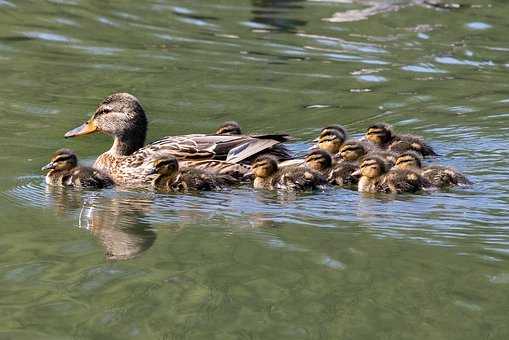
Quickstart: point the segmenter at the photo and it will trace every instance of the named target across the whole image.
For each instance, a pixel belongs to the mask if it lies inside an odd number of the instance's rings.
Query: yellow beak
[[[66,138],[74,137],[77,136],[90,134],[96,132],[98,129],[93,120],[89,120],[80,126],[73,129],[67,132],[64,136]]]

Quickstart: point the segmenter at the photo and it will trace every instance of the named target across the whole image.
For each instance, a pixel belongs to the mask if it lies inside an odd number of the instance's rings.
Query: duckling
[[[317,145],[319,149],[323,150],[329,153],[334,156],[339,152],[342,146],[346,139],[345,135],[337,130],[332,129],[328,129],[323,131],[319,136]]]
[[[326,178],[328,183],[333,185],[344,186],[357,184],[358,180],[358,177],[351,175],[359,169],[357,162],[354,162],[346,160],[342,160],[334,164],[330,154],[323,150],[317,149],[312,151],[306,156],[305,161],[307,167],[320,173]]]
[[[217,135],[242,135],[240,124],[234,121],[227,121],[221,125],[215,133]]]
[[[252,171],[255,177],[253,184],[254,188],[259,189],[266,189],[270,190],[279,189],[291,191],[301,191],[319,189],[323,188],[327,181],[321,174],[314,170],[304,167],[288,167],[279,169],[277,159],[269,155],[262,156],[255,160],[252,166]]]
[[[374,155],[367,155],[361,160],[360,169],[355,175],[361,175],[358,186],[358,191],[362,192],[377,193],[375,192],[393,193],[416,192],[422,189],[424,185],[424,180],[417,172],[410,170],[393,169],[389,170],[387,163],[381,157]]]
[[[400,169],[410,169],[415,171],[419,171],[423,178],[429,182],[431,186],[442,188],[460,185],[472,185],[471,181],[464,175],[455,168],[437,165],[433,165],[424,167],[422,165],[422,157],[417,152],[411,151],[406,151],[398,156],[396,160],[396,166]]]
[[[400,154],[406,151],[414,151],[418,153],[424,157],[429,156],[437,156],[433,148],[426,144],[422,138],[418,136],[410,135],[403,135],[399,136],[400,140],[393,141],[388,147],[388,150],[397,154]]]
[[[169,156],[159,159],[153,160],[153,169],[152,174],[156,175],[152,180],[152,187],[160,191],[171,192],[181,192],[205,190],[207,191],[214,190],[218,190],[223,188],[227,185],[237,183],[233,177],[226,175],[218,175],[196,168],[180,168],[177,159],[173,156]]]
[[[367,144],[360,141],[353,140],[349,140],[344,143],[341,147],[338,154],[342,160],[351,161],[357,161],[371,150]]]
[[[432,147],[426,144],[422,138],[422,137],[410,134],[396,135],[393,130],[389,125],[381,123],[373,125],[368,128],[365,136],[367,140],[374,144],[376,146],[383,150],[388,149],[390,145],[398,141],[404,141],[409,143],[409,146],[416,149],[425,156],[436,155]]]
[[[66,149],[59,149],[52,155],[50,163],[40,169],[43,171],[49,170],[45,179],[46,183],[50,185],[67,186],[71,186],[79,188],[83,187],[96,188],[104,188],[112,185],[113,183],[109,177],[100,171],[91,167],[82,166],[78,166],[78,160],[76,155],[72,150]]]

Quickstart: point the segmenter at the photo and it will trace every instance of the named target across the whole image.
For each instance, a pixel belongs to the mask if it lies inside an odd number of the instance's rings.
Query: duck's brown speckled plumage
[[[173,155],[179,160],[187,161],[220,160],[232,163],[249,163],[254,156],[264,153],[273,153],[279,158],[290,158],[290,153],[281,143],[287,140],[288,136],[283,134],[265,135],[216,135],[194,134],[182,136],[169,136],[144,146],[147,124],[145,112],[136,97],[126,93],[116,93],[106,98],[97,108],[91,119],[81,126],[66,133],[67,138],[99,131],[114,137],[114,142],[111,149],[99,156],[93,166],[110,175],[117,185],[144,185],[150,178],[150,161],[168,155]],[[221,164],[218,171],[224,171],[225,165]],[[209,172],[216,171],[212,163]]]

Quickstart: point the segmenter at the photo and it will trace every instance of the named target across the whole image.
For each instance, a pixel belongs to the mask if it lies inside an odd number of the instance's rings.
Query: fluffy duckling
[[[346,135],[338,130],[334,129],[325,129],[319,136],[317,145],[319,149],[323,150],[335,156],[340,150],[342,146],[346,139]]]
[[[344,160],[353,162],[354,161],[358,161],[362,157],[366,155],[370,150],[368,146],[364,143],[360,141],[353,140],[349,140],[344,143],[340,149],[338,154],[340,159]]]
[[[426,144],[422,138],[417,136],[404,134],[404,135],[399,136],[400,140],[397,140],[393,142],[388,146],[388,150],[397,154],[403,153],[407,151],[414,151],[418,153],[424,157],[429,156],[437,156],[432,147]]]
[[[76,155],[72,150],[66,149],[59,149],[53,154],[49,163],[40,170],[48,171],[45,180],[48,185],[71,186],[79,188],[83,187],[96,188],[102,188],[110,186],[113,184],[112,180],[106,175],[100,171],[91,167],[82,166],[78,166],[78,160]]]
[[[410,170],[393,169],[389,170],[387,163],[381,157],[374,155],[368,155],[362,159],[358,173],[354,173],[354,175],[360,174],[361,176],[358,186],[358,192],[365,192],[374,193],[378,192],[391,193],[416,192],[420,190],[424,187],[424,180],[417,172]]]
[[[314,170],[304,167],[288,167],[279,169],[277,160],[275,157],[267,155],[259,157],[252,165],[252,171],[255,177],[253,184],[254,188],[259,189],[266,189],[270,190],[279,189],[291,191],[301,191],[318,189],[322,188],[328,182],[321,174]]]
[[[167,157],[159,159],[153,161],[153,169],[152,174],[156,175],[152,182],[152,187],[160,191],[169,192],[177,192],[198,191],[202,190],[207,191],[221,189],[227,185],[233,184],[237,182],[233,177],[226,175],[218,175],[196,168],[180,168],[177,159],[173,156],[167,156]]]
[[[329,184],[341,186],[354,185],[358,183],[358,177],[351,175],[359,169],[357,162],[354,162],[346,160],[342,160],[334,164],[330,154],[323,150],[318,149],[312,151],[306,156],[305,161],[307,167],[320,173],[326,178]]]
[[[217,135],[241,135],[242,133],[241,129],[240,124],[234,121],[227,121],[221,125],[215,133]]]
[[[400,169],[408,169],[416,171],[419,171],[423,178],[429,182],[433,186],[441,188],[460,185],[468,185],[472,184],[467,178],[466,176],[461,173],[455,168],[437,165],[433,165],[424,167],[422,165],[422,157],[417,152],[411,151],[406,151],[398,156],[396,160],[396,166]]]
[[[409,134],[396,135],[391,127],[386,124],[376,124],[369,127],[365,135],[366,139],[381,149],[388,149],[391,144],[395,144],[393,147],[394,151],[405,147],[413,149],[419,152],[425,156],[431,156],[436,154],[431,146],[427,145],[421,137]],[[408,143],[403,143],[398,146],[397,141],[403,141]]]

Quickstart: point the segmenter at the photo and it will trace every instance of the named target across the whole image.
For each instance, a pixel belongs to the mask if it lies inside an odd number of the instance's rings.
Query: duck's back
[[[451,167],[442,166],[436,165],[432,165],[423,169],[422,176],[434,186],[439,187],[445,187],[459,185],[469,185],[472,183],[464,175],[457,170]]]
[[[64,180],[66,185],[71,186],[77,187],[96,188],[104,188],[112,185],[113,181],[105,174],[101,171],[93,168],[92,167],[78,166],[71,172],[69,176]]]
[[[417,192],[423,189],[425,182],[421,175],[415,171],[409,170],[393,169],[388,172],[384,177],[384,179],[381,184],[384,190],[384,191],[396,193],[405,193],[403,192],[413,193]]]
[[[326,177],[316,171],[303,167],[291,167],[280,170],[273,176],[273,188],[296,191],[301,191],[319,189],[324,187],[327,183]]]
[[[351,175],[360,168],[357,162],[353,162],[349,161],[341,160],[330,170],[327,176],[327,179],[330,184],[341,186],[345,186],[354,185],[358,183],[359,178]]]

